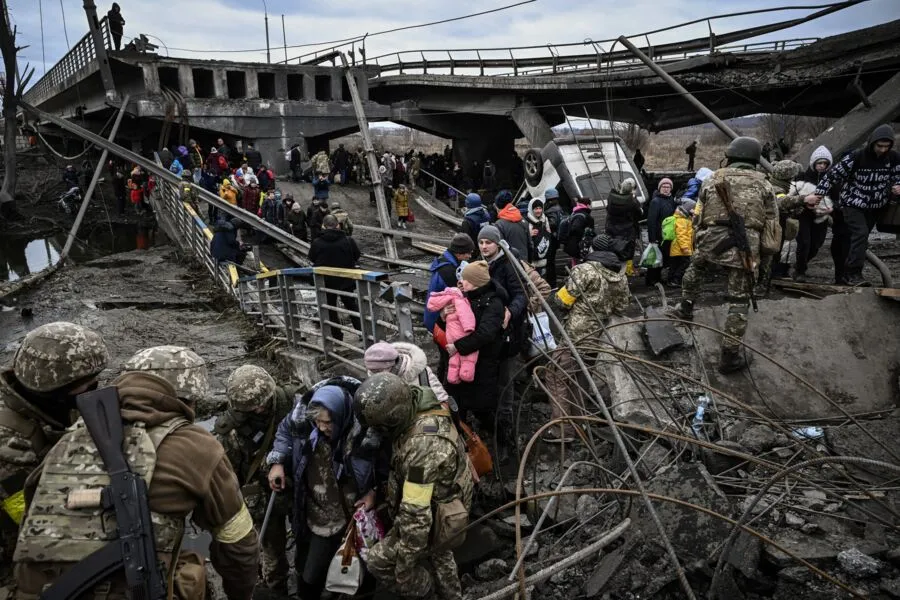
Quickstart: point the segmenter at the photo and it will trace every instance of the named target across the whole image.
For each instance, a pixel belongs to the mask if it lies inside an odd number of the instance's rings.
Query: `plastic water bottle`
[[[709,405],[710,400],[707,395],[703,395],[698,398],[698,403],[695,415],[692,422],[692,429],[695,435],[699,438],[705,439],[706,437],[703,427],[705,412]]]

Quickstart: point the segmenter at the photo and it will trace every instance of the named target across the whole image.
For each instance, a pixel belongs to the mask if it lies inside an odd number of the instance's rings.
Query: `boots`
[[[722,348],[720,362],[718,371],[723,374],[728,374],[740,371],[747,367],[749,363],[744,353],[741,348]]]

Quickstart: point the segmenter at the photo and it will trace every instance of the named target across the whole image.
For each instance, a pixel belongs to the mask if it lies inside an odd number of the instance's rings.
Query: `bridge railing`
[[[273,337],[293,349],[311,351],[364,371],[361,360],[366,347],[379,340],[394,340],[413,341],[412,313],[419,312],[413,305],[411,288],[407,282],[391,282],[387,274],[375,271],[315,267],[282,269],[241,277],[242,266],[218,261],[211,254],[211,243],[214,233],[200,215],[196,207],[181,200],[179,188],[170,182],[162,181],[152,195],[153,206],[174,231],[178,245],[207,271],[219,287],[237,300],[243,312]]]
[[[420,50],[395,52],[374,57],[369,60],[379,66],[379,75],[427,74],[444,71],[451,75],[505,75],[514,76],[556,74],[564,74],[581,71],[607,72],[631,69],[643,65],[628,51],[608,51],[597,42],[588,41],[577,45],[590,47],[592,52],[563,54],[571,48],[573,44],[519,47],[515,48]],[[715,47],[715,52],[752,53],[772,53],[798,48],[814,42],[820,38],[795,38],[784,40],[728,45]],[[709,46],[696,42],[692,44],[678,44],[647,48],[648,53],[658,62],[664,63],[711,54]]]
[[[99,69],[99,64],[97,60],[96,50],[90,31],[82,38],[40,79],[23,95],[23,99],[31,105],[38,106],[61,91]],[[104,44],[108,50],[112,45],[107,18],[103,17],[100,21],[100,26]]]

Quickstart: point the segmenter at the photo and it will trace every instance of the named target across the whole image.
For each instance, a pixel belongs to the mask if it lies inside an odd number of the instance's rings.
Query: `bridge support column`
[[[303,100],[316,100],[316,91],[315,80],[312,74],[304,73],[302,75],[302,90]]]
[[[512,110],[510,116],[525,137],[533,147],[541,148],[549,142],[553,140],[554,136],[550,126],[536,108],[530,102],[526,101],[521,104]]]
[[[193,77],[193,72],[190,65],[178,65],[178,72],[179,88],[181,95],[185,98],[194,98],[196,94]]]
[[[330,80],[330,93],[331,95],[330,100],[335,101],[342,101],[342,76],[341,71],[337,70],[331,71]]]
[[[278,72],[275,76],[275,97],[278,99],[288,99],[288,93],[287,74],[283,72]]]
[[[368,77],[364,71],[358,71],[355,75],[356,82],[360,97],[361,101],[365,102],[369,100]]]

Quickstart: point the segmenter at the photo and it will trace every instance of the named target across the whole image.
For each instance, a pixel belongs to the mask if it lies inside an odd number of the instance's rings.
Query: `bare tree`
[[[801,134],[801,127],[804,117],[795,115],[775,114],[767,114],[762,117],[761,123],[763,133],[766,138],[763,142],[776,142],[783,138],[787,145],[792,148],[800,138]]]
[[[24,77],[18,75],[16,56],[19,51],[26,47],[16,47],[16,28],[10,26],[9,18],[5,0],[0,0],[0,46],[6,75],[3,82],[3,101],[2,114],[4,122],[4,131],[3,142],[5,175],[0,193],[0,215],[8,217],[14,214],[14,199],[16,187],[16,139],[18,126],[17,117],[17,110],[23,92],[34,72],[27,64]]]
[[[804,139],[812,140],[825,131],[833,124],[834,119],[827,117],[803,117],[802,119],[800,132]]]
[[[635,151],[639,149],[643,150],[649,140],[649,132],[636,124],[630,123],[620,123],[615,126],[616,133],[630,150]]]

